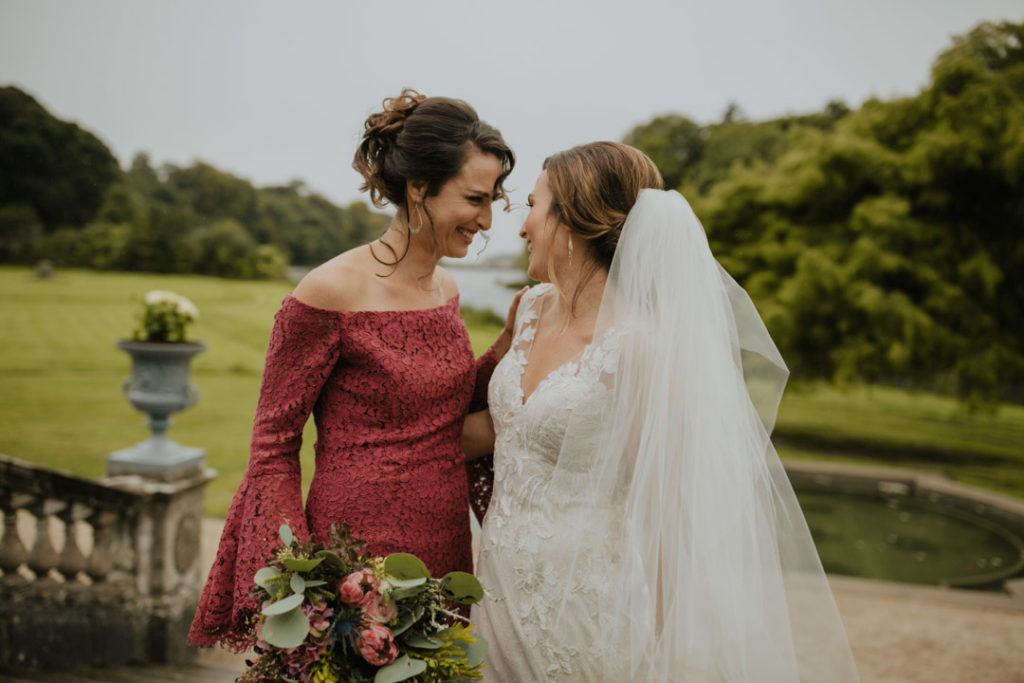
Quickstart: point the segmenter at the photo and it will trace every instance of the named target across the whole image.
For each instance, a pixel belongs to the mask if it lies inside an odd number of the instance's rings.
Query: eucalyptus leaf
[[[315,587],[323,585],[326,585],[327,582],[322,580],[305,580],[305,588]]]
[[[316,557],[320,558],[329,565],[336,567],[340,567],[344,566],[344,563],[340,557],[333,552],[326,550],[321,550],[316,553]]]
[[[279,530],[280,538],[284,546],[290,546],[294,539],[294,535],[290,527],[286,524],[282,524]]]
[[[292,571],[304,572],[309,571],[318,566],[323,560],[323,558],[307,559],[288,558],[281,561],[284,567]]]
[[[274,602],[263,609],[261,613],[266,616],[277,615],[293,610],[300,606],[306,597],[302,594],[295,594]]]
[[[262,638],[275,647],[284,648],[294,648],[301,644],[309,633],[310,624],[308,618],[300,607],[290,611],[269,616],[263,626]]]
[[[400,612],[399,617],[398,624],[392,628],[392,634],[396,637],[406,631],[422,618],[425,610],[421,605],[409,611]]]
[[[410,588],[423,585],[428,581],[427,577],[422,577],[411,579],[400,579],[392,577],[387,579],[387,582],[396,588]]]
[[[281,575],[281,571],[275,567],[264,567],[257,571],[254,577],[254,582],[259,586],[268,590],[268,584],[270,580],[277,576]]]
[[[296,594],[300,594],[304,593],[307,584],[301,575],[297,574],[292,574],[290,581],[290,586],[292,591]]]
[[[387,574],[402,580],[406,580],[420,578],[430,578],[430,573],[426,566],[419,558],[414,555],[406,553],[395,553],[386,557],[384,563],[384,569]]]
[[[446,596],[455,601],[464,604],[473,604],[480,601],[484,595],[482,586],[476,577],[465,572],[454,571],[445,575],[442,580],[446,582],[443,591]]]
[[[403,641],[406,645],[422,649],[437,649],[444,645],[442,641],[429,637],[419,633],[410,633],[403,638]]]
[[[476,666],[483,663],[489,649],[489,643],[482,635],[472,634],[476,638],[476,642],[470,644],[465,649],[466,658],[468,666]]]
[[[390,664],[380,668],[377,672],[374,678],[374,683],[396,683],[400,681],[406,680],[421,673],[427,669],[427,664],[422,660],[410,658],[406,655],[402,655]]]
[[[427,587],[425,583],[422,585],[409,588],[401,588],[392,590],[390,594],[390,599],[393,601],[400,601],[417,595],[425,591]]]

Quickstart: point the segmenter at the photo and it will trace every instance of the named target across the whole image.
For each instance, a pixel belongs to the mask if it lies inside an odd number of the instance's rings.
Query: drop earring
[[[573,241],[570,233],[568,240],[568,262],[570,266],[572,265],[573,251]]]
[[[423,226],[423,222],[418,206],[417,209],[417,215],[420,220],[417,226],[415,227],[412,226],[411,221],[407,224],[411,234],[418,234]]]

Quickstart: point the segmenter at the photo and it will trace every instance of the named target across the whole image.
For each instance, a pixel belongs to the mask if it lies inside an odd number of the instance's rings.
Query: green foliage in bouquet
[[[452,572],[439,579],[432,577],[423,562],[412,554],[400,553],[374,558],[365,553],[365,542],[354,539],[346,525],[333,525],[327,545],[298,541],[287,524],[280,528],[282,546],[277,549],[270,564],[255,573],[255,592],[264,598],[262,609],[253,626],[257,657],[238,681],[248,683],[259,681],[375,683],[410,681],[421,683],[459,682],[480,679],[488,643],[473,633],[465,618],[454,609],[455,604],[470,605],[484,597],[478,579],[464,572]]]

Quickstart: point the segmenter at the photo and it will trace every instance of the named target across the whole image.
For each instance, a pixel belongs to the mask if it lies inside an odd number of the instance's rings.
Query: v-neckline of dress
[[[527,320],[526,324],[531,325],[531,336],[527,349],[517,351],[517,357],[521,357],[521,362],[517,362],[519,374],[516,382],[519,396],[519,408],[525,408],[534,395],[553,377],[559,374],[570,365],[579,363],[587,349],[593,344],[593,340],[585,345],[571,357],[553,369],[539,381],[527,395],[523,386],[526,368],[529,364],[536,338],[537,328],[544,308],[542,299],[540,310],[536,312],[534,320]]]

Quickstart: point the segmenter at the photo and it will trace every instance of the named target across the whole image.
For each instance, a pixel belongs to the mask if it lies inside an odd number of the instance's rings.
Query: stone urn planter
[[[111,453],[108,459],[108,471],[110,475],[137,474],[164,479],[171,479],[189,475],[203,466],[206,450],[181,446],[167,438],[166,431],[172,422],[170,416],[197,403],[199,399],[199,389],[189,383],[190,364],[193,357],[205,350],[206,344],[195,342],[158,342],[125,340],[117,343],[117,347],[131,356],[131,377],[124,380],[122,389],[125,396],[134,407],[148,416],[147,423],[152,432],[151,438],[132,447]]]

